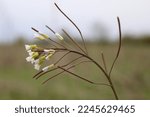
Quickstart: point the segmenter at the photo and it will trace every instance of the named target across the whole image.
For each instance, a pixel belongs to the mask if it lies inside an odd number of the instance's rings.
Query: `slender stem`
[[[37,79],[43,75],[49,72],[54,71],[58,69],[58,67],[54,68],[50,70],[45,72],[41,71],[34,75],[34,76],[32,77]],[[65,67],[69,65],[75,61],[76,61],[81,58],[83,57],[81,56],[79,57],[78,57],[64,65],[60,66],[63,67]]]
[[[31,29],[38,33],[40,32],[36,29],[32,27],[31,28]]]
[[[59,68],[55,67],[57,68],[54,68],[50,70],[45,72],[41,71],[34,76],[33,78],[39,79],[40,77],[49,72],[51,72],[57,70]]]
[[[48,28],[55,36],[56,33],[53,29],[46,25],[45,24],[46,28]],[[64,41],[63,42],[65,44],[67,44],[67,46],[71,46]],[[67,48],[61,44],[57,42],[57,43],[65,48]]]
[[[79,63],[71,66],[68,68],[54,75],[43,82],[42,84],[46,84],[45,83],[59,75],[60,75],[66,71],[67,69],[67,71],[72,68],[76,67],[76,66],[85,62],[90,62],[88,61],[83,61]],[[110,86],[110,85],[103,83],[95,83],[91,81],[85,79],[85,81],[92,82],[92,84],[98,84],[101,85],[99,84],[103,85]],[[65,66],[64,64],[63,66],[61,66],[61,69]],[[60,68],[60,66],[58,66],[57,69]]]
[[[76,46],[77,47],[84,53],[86,54],[83,49],[79,46],[79,44],[75,41],[74,40],[63,28],[62,30],[67,36]]]
[[[48,38],[49,40],[58,45],[66,49],[67,49],[65,46],[55,41],[50,38]]]
[[[110,85],[103,83],[96,83],[92,81],[88,80],[87,79],[76,74],[72,72],[67,69],[65,69],[62,67],[58,66],[59,68],[65,71],[74,76],[76,76],[76,77],[81,79],[92,84],[99,85],[101,85],[110,86]]]
[[[118,24],[119,32],[119,44],[116,56],[113,62],[109,73],[109,78],[111,74],[111,73],[116,62],[119,56],[121,48],[121,40],[122,36],[121,31],[121,25],[119,17],[117,17]]]
[[[84,45],[86,55],[87,53],[88,55],[88,53],[84,39],[82,33],[77,25],[64,13],[59,7],[56,3],[54,3],[58,10],[71,22],[75,27],[78,31],[81,37],[82,41]]]
[[[66,53],[59,59],[54,63],[54,65],[58,64],[62,59],[70,53],[71,52],[68,52]]]
[[[43,82],[42,84],[44,84],[50,80],[61,74],[65,72],[64,70],[54,75]],[[72,66],[68,68],[66,69],[68,70],[72,68],[76,66]],[[59,67],[58,66],[58,68],[59,68]]]
[[[108,73],[106,64],[104,54],[105,53],[101,52],[101,55],[104,66],[106,73]]]
[[[48,26],[46,24],[45,27],[49,29],[54,35],[56,32]]]

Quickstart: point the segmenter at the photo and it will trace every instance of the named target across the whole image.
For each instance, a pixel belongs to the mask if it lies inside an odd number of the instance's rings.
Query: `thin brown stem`
[[[37,74],[39,75],[34,75],[36,76],[34,78],[38,79],[45,74],[49,72],[51,72],[57,70],[59,68],[55,67],[57,68],[54,68],[50,70],[45,72],[41,71],[38,73]]]
[[[88,53],[84,39],[81,31],[77,25],[64,13],[56,3],[54,3],[58,10],[71,22],[75,27],[78,31],[81,37],[82,41],[84,45],[85,51],[84,53],[88,54]]]
[[[40,32],[36,29],[32,27],[31,28],[32,30],[38,33]]]
[[[54,68],[45,72],[41,71],[34,75],[33,78],[34,78],[38,79],[39,78],[45,74],[49,72],[50,72],[54,71],[58,69],[58,67],[57,67],[55,68]],[[76,61],[81,58],[83,57],[81,56],[79,57],[78,57],[68,63],[64,65],[61,66],[64,67],[65,67]]]
[[[41,74],[42,73],[44,72],[42,70],[40,71],[33,76],[33,78],[34,78]]]
[[[49,29],[54,35],[56,32],[48,26],[46,24],[45,27]]]
[[[101,85],[110,86],[110,85],[103,83],[96,83],[92,81],[88,80],[87,79],[76,74],[72,72],[67,69],[65,69],[62,67],[58,66],[59,68],[63,70],[76,77],[83,80],[92,84],[99,85]]]
[[[119,44],[116,56],[113,62],[109,73],[109,78],[110,76],[112,71],[116,61],[117,61],[118,58],[120,53],[121,47],[121,42],[122,36],[121,29],[121,25],[119,17],[117,17],[118,24],[119,34]]]
[[[61,44],[56,41],[55,41],[50,38],[48,38],[49,40],[58,45],[66,49],[68,49],[63,45]]]
[[[46,84],[45,83],[59,75],[60,75],[66,71],[62,71],[58,73],[49,78],[42,83],[42,84]],[[72,68],[76,66],[72,66],[68,68],[66,69],[68,70]],[[58,66],[58,68],[59,68],[59,67]]]
[[[77,47],[84,53],[86,53],[84,51],[74,39],[63,29],[62,30],[67,36],[75,45]]]
[[[53,29],[46,25],[45,24],[46,28],[48,28],[53,34],[57,34],[56,33]],[[68,46],[71,46],[68,44],[64,41],[62,42]],[[59,45],[64,46],[62,47],[67,48],[65,46],[59,43]],[[58,45],[58,42],[57,43]]]
[[[68,52],[66,53],[54,63],[54,65],[58,64],[62,59],[70,53],[71,52]]]
[[[46,84],[45,83],[59,75],[60,75],[65,72],[64,70],[60,72],[47,79],[47,80],[42,83],[42,84]],[[79,63],[71,66],[68,68],[66,69],[68,70],[75,67],[80,64],[87,62],[90,62],[88,61],[83,61]],[[62,66],[60,67],[62,67],[66,66],[64,65]],[[59,67],[56,68],[59,69]]]
[[[105,53],[101,52],[101,55],[103,63],[106,73],[108,73],[106,63],[105,59],[104,54]]]
[[[66,47],[59,43],[53,40],[49,37],[48,39],[52,42],[64,48],[66,48]],[[41,35],[40,32],[36,29],[32,27],[30,28],[36,32]],[[54,45],[52,45],[56,47],[58,46]],[[53,33],[52,29],[51,30]]]

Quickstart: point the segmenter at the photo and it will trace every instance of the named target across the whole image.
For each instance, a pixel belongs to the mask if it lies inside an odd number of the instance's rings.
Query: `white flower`
[[[41,70],[44,72],[49,71],[47,70],[54,66],[54,64],[53,64],[50,65],[45,67]]]
[[[33,64],[35,60],[30,56],[26,58],[27,63],[28,62],[31,62]]]
[[[29,50],[26,52],[30,53],[33,51]]]
[[[31,56],[27,57],[26,60],[27,62],[31,62],[32,58]]]
[[[55,33],[56,37],[60,40],[61,40],[61,41],[65,39],[58,33]]]
[[[25,48],[27,51],[30,50],[30,45],[25,45]]]
[[[34,64],[35,61],[32,57],[31,62],[31,64]]]
[[[39,64],[39,59],[36,59],[34,62],[34,64]]]
[[[35,64],[34,67],[37,71],[38,70],[40,69],[40,65],[39,64]]]
[[[30,57],[31,56],[35,53],[34,52],[30,51],[28,52]]]

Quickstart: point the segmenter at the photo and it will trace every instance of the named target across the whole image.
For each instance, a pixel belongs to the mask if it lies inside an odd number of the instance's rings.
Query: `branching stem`
[[[81,37],[82,41],[84,45],[85,50],[84,53],[87,54],[88,54],[87,48],[86,47],[85,40],[84,39],[81,31],[77,25],[64,13],[56,3],[54,3],[58,10],[71,22],[75,27],[78,31]]]

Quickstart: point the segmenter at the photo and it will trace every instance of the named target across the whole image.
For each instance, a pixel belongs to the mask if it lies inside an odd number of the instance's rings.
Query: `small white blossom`
[[[26,58],[27,63],[28,62],[31,62],[33,64],[35,60],[30,56]]]
[[[25,45],[25,48],[27,51],[30,50],[30,45]]]
[[[34,64],[39,64],[39,59],[36,59],[34,62]]]
[[[31,62],[32,58],[31,56],[27,57],[26,60],[27,62]]]
[[[33,65],[35,61],[32,57],[31,62]]]
[[[56,37],[60,40],[61,40],[61,41],[65,39],[58,33],[55,33]]]
[[[30,53],[33,51],[29,50],[26,52]]]
[[[35,53],[34,52],[30,51],[28,52],[29,56],[31,56]]]
[[[40,69],[40,65],[39,64],[35,64],[34,67],[37,71],[38,70]]]

